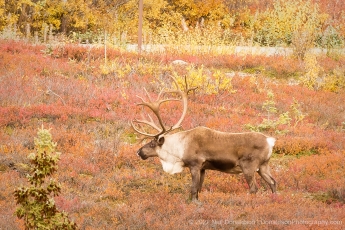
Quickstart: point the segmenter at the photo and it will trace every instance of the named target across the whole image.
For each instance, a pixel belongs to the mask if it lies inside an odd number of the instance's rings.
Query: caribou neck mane
[[[173,134],[167,135],[165,137],[165,141],[160,150],[157,151],[157,154],[162,164],[163,170],[168,173],[171,174],[179,173],[183,171],[184,165],[183,161],[182,160],[184,152],[184,147],[185,140],[184,135],[185,131],[177,133]]]

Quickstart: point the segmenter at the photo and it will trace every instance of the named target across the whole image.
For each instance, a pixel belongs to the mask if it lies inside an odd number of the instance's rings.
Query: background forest
[[[316,46],[328,48],[336,48],[344,44],[345,32],[345,2],[340,0],[295,0],[291,1],[273,0],[198,0],[194,1],[182,0],[145,0],[144,5],[144,44],[189,44],[193,42],[199,45],[232,44],[241,45],[288,46],[292,44],[303,43],[308,46]],[[42,37],[49,25],[52,34],[61,36],[64,41],[98,42],[104,40],[104,34],[108,34],[108,42],[115,44],[133,43],[137,42],[138,20],[138,0],[116,0],[112,1],[104,0],[0,0],[0,31],[6,31],[12,35],[21,34],[29,38],[35,36]]]

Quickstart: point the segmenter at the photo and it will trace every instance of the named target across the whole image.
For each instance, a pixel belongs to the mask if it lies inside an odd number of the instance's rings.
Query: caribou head
[[[134,119],[131,123],[132,128],[139,134],[143,135],[146,139],[147,138],[153,139],[148,143],[146,144],[137,151],[137,155],[141,157],[144,161],[145,160],[150,157],[154,157],[158,156],[158,153],[164,143],[166,134],[180,128],[181,124],[185,117],[187,112],[187,102],[188,93],[197,88],[188,88],[187,80],[185,77],[185,89],[181,90],[175,78],[170,75],[176,87],[176,90],[168,90],[162,89],[158,95],[157,99],[154,102],[151,98],[148,92],[144,88],[148,101],[145,101],[141,96],[136,96],[141,99],[141,103],[136,104],[139,106],[143,106],[147,107],[151,110],[158,120],[158,124],[156,124],[150,115],[146,115],[147,119],[142,113],[141,119]],[[183,106],[183,110],[179,120],[173,125],[168,128],[164,124],[161,116],[159,111],[162,104],[171,101],[180,101]],[[146,132],[140,129],[142,125],[146,125],[152,129],[156,130],[156,133],[152,134]],[[177,98],[166,98],[166,95],[177,95]]]

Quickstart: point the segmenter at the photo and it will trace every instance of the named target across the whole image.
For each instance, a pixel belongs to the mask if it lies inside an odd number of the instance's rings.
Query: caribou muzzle
[[[142,148],[141,148],[137,151],[137,155],[143,160],[145,160],[149,157],[147,156],[146,156],[142,150]]]

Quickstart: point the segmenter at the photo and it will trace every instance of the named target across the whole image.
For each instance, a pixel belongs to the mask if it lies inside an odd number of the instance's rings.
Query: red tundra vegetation
[[[141,56],[131,53],[108,49],[108,59],[105,64],[103,49],[73,45],[53,47],[42,45],[32,45],[21,42],[0,41],[0,229],[23,229],[23,223],[17,219],[14,213],[16,207],[13,190],[27,182],[25,177],[28,167],[28,154],[34,151],[33,141],[40,126],[50,128],[58,149],[62,153],[56,178],[62,185],[62,194],[54,199],[59,209],[66,211],[81,229],[227,229],[343,229],[345,222],[345,89],[340,81],[336,86],[338,90],[311,89],[301,83],[300,79],[308,72],[303,61],[283,56],[249,56],[226,55],[210,56],[169,53],[162,55],[146,53]],[[164,173],[158,159],[143,161],[135,155],[140,146],[128,122],[139,115],[135,104],[139,99],[134,95],[143,95],[144,86],[154,96],[162,85],[169,85],[167,74],[178,76],[187,75],[200,88],[189,97],[189,111],[183,123],[183,130],[201,125],[228,132],[260,131],[278,138],[271,161],[271,172],[278,184],[278,194],[271,194],[266,184],[257,176],[260,191],[255,195],[249,195],[243,175],[230,175],[213,171],[207,171],[203,189],[199,197],[201,204],[188,201],[188,196],[191,184],[190,175],[187,168],[180,174],[171,175]],[[316,59],[323,70],[323,76],[345,75],[345,57],[334,58],[321,56]],[[180,117],[179,107],[171,104],[164,106],[164,118],[171,121]],[[178,59],[186,61],[189,65],[172,65],[172,61]],[[232,86],[230,90],[222,85],[221,80]],[[210,91],[213,83],[218,87]]]

